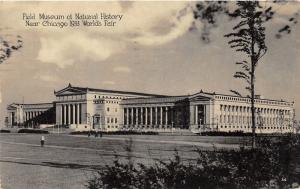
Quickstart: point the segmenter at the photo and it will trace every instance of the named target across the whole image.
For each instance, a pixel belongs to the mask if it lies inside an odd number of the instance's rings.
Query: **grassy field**
[[[0,186],[5,189],[32,188],[41,188],[45,189],[62,188],[70,188],[75,189],[84,188],[84,183],[96,170],[107,164],[111,164],[117,155],[123,160],[129,155],[125,149],[131,137],[132,140],[132,147],[133,151],[131,155],[136,163],[150,164],[154,163],[153,159],[166,160],[173,156],[175,148],[180,154],[186,160],[194,159],[198,155],[195,151],[197,148],[210,150],[214,148],[224,149],[239,148],[239,144],[244,144],[249,142],[249,138],[233,137],[178,136],[155,136],[139,136],[135,135],[117,136],[104,136],[101,138],[82,136],[56,135],[44,135],[46,139],[46,144],[44,148],[40,147],[40,140],[42,135],[38,134],[0,134]]]

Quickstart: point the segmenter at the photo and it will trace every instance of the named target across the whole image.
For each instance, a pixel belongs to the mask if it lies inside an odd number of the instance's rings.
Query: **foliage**
[[[215,2],[201,2],[197,3],[194,12],[195,19],[201,20],[204,24],[204,28],[207,28],[207,25],[216,25],[217,19],[220,15],[225,15],[232,19],[238,19],[238,23],[231,29],[234,31],[224,36],[231,39],[229,40],[228,45],[239,53],[243,53],[244,58],[236,63],[242,69],[235,72],[234,77],[246,81],[246,85],[245,89],[249,91],[248,97],[251,99],[251,110],[252,132],[252,147],[255,147],[256,118],[255,107],[255,71],[260,59],[267,53],[267,47],[265,43],[265,29],[264,24],[273,19],[276,12],[276,9],[274,12],[273,6],[282,2],[277,1],[271,2],[265,2],[263,7],[262,2],[256,1],[238,1],[233,3],[229,3],[225,1],[219,1]],[[296,17],[291,17],[289,20],[289,24],[278,30],[277,39],[283,32],[290,33],[291,31],[291,25],[298,23]],[[237,96],[242,96],[240,92],[233,90],[229,90]],[[205,33],[207,33],[204,29]]]
[[[223,16],[227,16],[230,20],[234,20],[238,18],[241,11],[243,11],[243,7],[237,6],[235,5],[241,1],[200,1],[195,4],[194,10],[194,16],[195,20],[199,20],[204,26],[201,31],[201,37],[203,41],[210,42],[210,31],[213,27],[217,27],[219,23],[219,18]],[[278,28],[275,37],[280,38],[285,35],[290,34],[292,31],[294,26],[298,23],[299,11],[292,14],[287,17],[282,16],[278,12],[281,6],[285,6],[289,3],[296,3],[289,1],[285,0],[273,1],[256,1],[257,7],[261,13],[260,16],[263,23],[267,23],[277,17],[282,20],[286,20],[283,25]]]
[[[28,133],[43,134],[49,134],[49,132],[45,130],[33,129],[21,129],[17,131],[19,132],[17,133]]]
[[[0,133],[10,133],[11,131],[10,130],[2,129],[1,128]]]
[[[23,41],[21,36],[18,35],[16,38],[16,40],[10,40],[9,37],[5,36],[0,36],[0,64],[2,63],[11,56],[12,52],[15,51],[19,50],[23,45]]]
[[[106,132],[100,131],[102,132],[98,131],[99,132],[95,131],[75,131],[70,133],[72,135],[89,135],[87,134],[95,135],[97,132],[98,134],[101,133],[107,135],[158,135],[158,132],[148,131],[114,131]]]
[[[107,165],[105,169],[99,170],[97,174],[87,182],[86,187],[90,189],[109,188],[117,188],[136,189],[140,188],[151,189],[157,188],[182,189],[186,188],[193,189],[203,189],[226,188],[234,189],[263,188],[261,187],[271,188],[271,185],[275,183],[281,188],[288,188],[293,183],[300,181],[300,177],[293,172],[290,167],[292,154],[297,151],[296,146],[299,150],[299,143],[291,138],[287,137],[275,142],[265,138],[259,142],[259,148],[251,149],[242,149],[238,151],[231,150],[229,151],[208,151],[196,150],[198,157],[195,161],[189,160],[188,162],[183,160],[176,151],[173,158],[166,162],[162,161],[157,161],[153,166],[147,166],[140,164],[133,166],[131,161],[121,163],[117,157],[112,166]]]

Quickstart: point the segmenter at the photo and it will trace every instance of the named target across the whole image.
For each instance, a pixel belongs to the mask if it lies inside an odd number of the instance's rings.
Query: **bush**
[[[8,130],[2,129],[1,128],[0,133],[10,133],[12,131]]]
[[[153,166],[146,166],[140,163],[134,167],[130,157],[126,163],[121,163],[117,157],[112,166],[107,165],[105,168],[98,171],[97,175],[89,180],[86,186],[89,189],[124,188],[136,189],[140,188],[151,189],[157,188],[184,189],[214,189],[223,188],[234,189],[271,188],[274,184],[281,188],[290,188],[291,184],[300,181],[299,175],[293,173],[290,168],[292,154],[290,153],[294,150],[296,144],[299,149],[299,145],[292,139],[283,138],[285,139],[275,142],[268,140],[270,139],[261,140],[257,149],[242,149],[239,151],[203,151],[196,149],[199,157],[194,161],[184,162],[176,151],[173,158],[166,162],[158,161]]]
[[[17,132],[20,133],[27,133],[42,134],[49,134],[49,132],[45,130],[33,129],[21,129]]]
[[[209,132],[205,132],[199,133],[199,135],[204,136],[252,136],[252,133],[245,133],[242,131],[227,132],[217,131],[207,131]]]
[[[114,131],[108,132],[98,131],[98,135],[99,134],[101,133],[107,135],[158,135],[158,132],[146,131]],[[86,135],[90,134],[91,135],[95,135],[97,132],[95,131],[76,131],[69,133],[72,135]]]

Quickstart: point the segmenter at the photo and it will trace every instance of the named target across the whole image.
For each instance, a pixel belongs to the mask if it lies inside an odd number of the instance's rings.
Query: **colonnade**
[[[124,127],[127,128],[131,127],[135,128],[139,128],[139,127],[143,128],[147,127],[164,129],[162,128],[170,128],[173,126],[174,122],[174,108],[170,106],[159,106],[157,107],[125,107],[124,110],[123,118],[124,122]]]
[[[222,128],[245,129],[251,130],[252,121],[251,117],[251,107],[247,106],[222,105],[220,105],[220,109],[219,122]],[[263,108],[257,107],[255,108],[256,120],[255,120],[257,128],[261,127],[261,129],[277,129],[280,127],[286,127],[289,121],[287,122],[283,120],[287,120],[285,119],[291,120],[291,113],[289,110],[285,110],[268,108]]]
[[[38,110],[36,111],[24,111],[24,122],[31,120],[40,115],[44,113],[44,111]]]
[[[81,117],[82,108],[80,103],[75,103],[73,104],[63,104],[61,105],[61,109],[60,124],[64,125],[75,124],[81,124],[82,122],[82,115]]]

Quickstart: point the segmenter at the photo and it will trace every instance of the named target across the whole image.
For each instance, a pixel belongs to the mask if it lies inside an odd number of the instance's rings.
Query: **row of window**
[[[66,96],[58,96],[58,98],[57,96],[58,100],[75,100],[84,99],[87,97],[84,95],[68,95]]]
[[[110,111],[110,107],[107,107],[106,111],[107,110],[108,113]],[[118,110],[118,108],[113,109],[115,110],[116,113]]]
[[[228,126],[224,125],[226,126],[221,125],[220,128],[229,128],[244,129],[252,129],[252,127],[250,126]],[[281,127],[277,126],[279,127],[258,127],[255,129],[278,129],[276,130],[280,129],[278,130],[283,129],[291,129],[288,127]]]
[[[282,101],[266,100],[255,99],[255,103],[259,103],[263,104],[263,103],[267,104],[280,105],[288,105],[288,106],[292,104],[287,102]],[[248,98],[242,98],[227,96],[216,96],[216,99],[227,100],[235,101],[240,102],[250,102],[252,101]]]
[[[103,98],[108,99],[127,99],[128,97],[114,96],[108,96],[94,95],[94,98],[97,99],[98,98],[99,99]]]
[[[116,126],[112,126],[108,125],[107,128],[118,128],[117,124]]]
[[[250,123],[252,122],[251,117],[252,116],[243,116],[225,115],[220,115],[219,122],[222,123],[238,123],[243,124]],[[281,124],[282,122],[289,121],[289,119],[285,119],[278,117],[263,117],[257,116],[256,118],[256,122],[258,123],[275,124]]]
[[[103,103],[107,104],[109,103],[112,104],[119,104],[119,102],[117,101],[101,100],[94,100],[93,102],[96,104],[105,104]]]
[[[110,124],[108,123],[113,123],[117,124],[118,123],[118,119],[116,118],[111,118],[113,117],[109,118],[111,117],[107,117],[107,123]]]
[[[251,111],[251,107],[240,106],[226,105],[222,105],[221,103],[220,107],[220,111],[234,112],[245,112],[250,113]],[[290,110],[283,110],[267,108],[255,108],[255,112],[266,114],[290,114]]]

